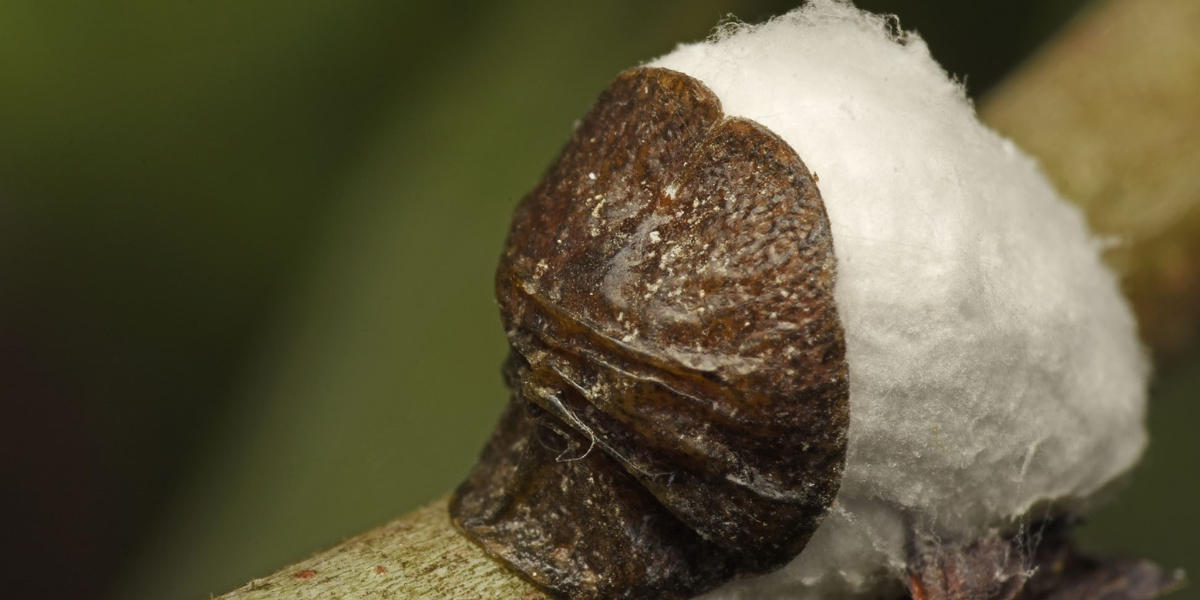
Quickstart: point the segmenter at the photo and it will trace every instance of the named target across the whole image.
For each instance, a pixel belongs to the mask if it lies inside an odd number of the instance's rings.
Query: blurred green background
[[[449,491],[472,463],[504,401],[498,369],[506,347],[491,296],[491,276],[514,204],[531,187],[601,88],[621,70],[703,36],[727,13],[754,22],[792,7],[795,0],[562,1],[421,3],[375,0],[207,0],[0,1],[0,392],[3,396],[4,597],[194,600],[220,593]],[[1152,557],[1172,566],[1199,567],[1200,445],[1191,432],[1199,420],[1200,356],[1161,368],[1151,418],[1155,444],[1120,501],[1097,514],[1085,533],[1089,545]],[[1072,16],[1083,0],[863,0],[860,6],[893,13],[924,35],[938,59],[978,97]]]

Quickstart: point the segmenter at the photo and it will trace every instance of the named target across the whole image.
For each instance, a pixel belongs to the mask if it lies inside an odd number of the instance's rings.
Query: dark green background
[[[505,345],[491,297],[491,276],[512,207],[535,181],[596,95],[616,72],[704,35],[727,12],[752,22],[787,9],[795,2],[740,0],[413,3],[380,0],[10,1],[0,3],[0,393],[4,399],[2,479],[5,505],[3,596],[17,598],[197,599],[220,593],[450,490],[470,466],[504,399],[498,371]],[[1196,424],[1197,358],[1163,368],[1151,420],[1156,442],[1122,501],[1098,514],[1086,535],[1091,543],[1155,558],[1173,566],[1200,566]],[[1080,1],[871,0],[860,5],[899,14],[905,27],[919,29],[943,64],[981,95],[1070,16]]]

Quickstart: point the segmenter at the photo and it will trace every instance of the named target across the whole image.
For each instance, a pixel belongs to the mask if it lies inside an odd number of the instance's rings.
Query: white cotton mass
[[[805,551],[785,569],[765,577],[735,582],[705,596],[710,599],[825,598],[871,595],[901,585],[908,529],[945,539],[969,540],[988,528],[1008,526],[1024,516],[1062,508],[1082,510],[1088,498],[1134,466],[1145,446],[1144,416],[1148,367],[1132,315],[1112,273],[1100,262],[1101,243],[1089,233],[1081,212],[1061,198],[1030,157],[980,123],[961,85],[950,79],[917,35],[897,32],[892,21],[832,0],[818,0],[760,26],[726,26],[706,42],[682,46],[649,65],[677,70],[701,80],[719,96],[727,115],[754,119],[784,138],[817,176],[831,224],[838,265],[836,299],[847,337],[851,412],[848,458],[838,500]]]

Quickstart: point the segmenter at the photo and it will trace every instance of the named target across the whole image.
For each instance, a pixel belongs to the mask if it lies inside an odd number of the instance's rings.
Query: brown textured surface
[[[848,388],[843,335],[833,300],[835,264],[828,222],[814,181],[794,151],[770,131],[748,120],[723,117],[717,98],[697,80],[671,70],[639,68],[624,72],[602,95],[540,185],[519,205],[497,276],[497,294],[512,350],[505,372],[512,392],[510,406],[476,469],[459,490],[451,509],[457,524],[487,550],[547,589],[571,598],[685,598],[738,575],[765,572],[782,566],[803,548],[836,494],[844,459]]]
[[[909,564],[909,589],[914,600],[1014,600],[1025,585],[1031,565],[1023,545],[1014,539],[1005,539],[993,534],[966,545],[944,544],[937,540],[922,540],[911,554]]]
[[[1006,538],[991,534],[966,545],[945,544],[934,540],[925,540],[914,547],[909,560],[909,588],[913,600],[1151,600],[1180,587],[1184,581],[1181,573],[1168,571],[1148,561],[1132,559],[1099,559],[1079,554],[1070,542],[1067,519],[1040,525]]]

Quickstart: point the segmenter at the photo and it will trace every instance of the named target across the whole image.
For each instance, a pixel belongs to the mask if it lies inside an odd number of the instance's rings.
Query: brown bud
[[[834,499],[845,460],[848,390],[844,335],[834,302],[835,262],[829,224],[816,183],[792,148],[763,126],[745,119],[726,118],[715,95],[696,79],[665,69],[639,68],[622,73],[605,91],[541,183],[518,207],[497,275],[496,291],[511,349],[505,372],[511,393],[509,406],[479,463],[457,492],[450,510],[456,524],[490,553],[552,593],[571,598],[685,598],[738,576],[775,570],[800,553]]]

